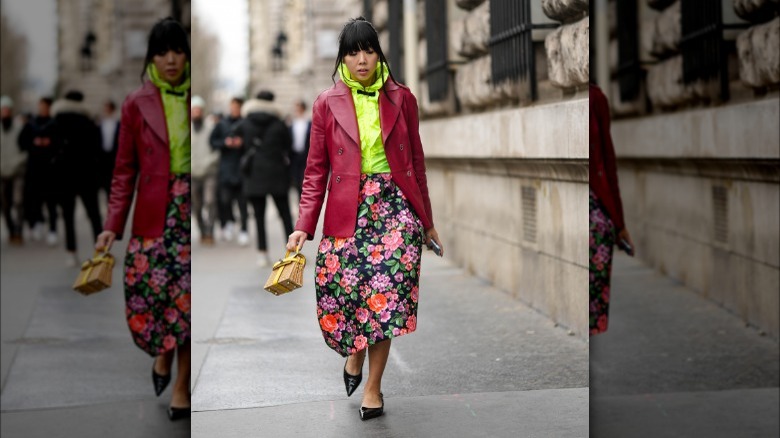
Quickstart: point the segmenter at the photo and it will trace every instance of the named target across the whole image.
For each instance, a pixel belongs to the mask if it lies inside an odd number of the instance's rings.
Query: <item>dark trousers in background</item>
[[[0,204],[2,204],[2,210],[10,236],[13,237],[21,237],[24,217],[23,195],[22,197],[24,181],[22,177],[2,177],[0,184]]]
[[[43,223],[46,219],[43,213],[43,207],[45,206],[48,214],[49,232],[56,233],[57,228],[57,220],[58,216],[57,209],[57,198],[50,192],[50,188],[43,185],[38,185],[32,184],[29,180],[25,184],[24,196],[25,212],[25,218],[31,228],[35,227],[38,223]]]
[[[102,230],[102,223],[98,201],[98,190],[95,186],[94,188],[83,188],[75,192],[70,192],[62,193],[59,198],[59,204],[62,209],[63,218],[65,223],[66,245],[66,249],[72,252],[76,251],[75,211],[76,207],[76,196],[80,198],[85,209],[92,228],[94,241]]]
[[[237,202],[239,210],[241,226],[241,231],[247,231],[248,210],[246,197],[243,192],[242,184],[234,185],[221,183],[219,189],[220,221],[223,228],[227,222],[234,222],[233,207],[233,201]]]
[[[265,226],[265,220],[266,196],[252,196],[249,199],[253,207],[257,231],[257,247],[259,251],[267,251],[267,240]],[[293,232],[293,227],[289,203],[288,194],[280,195],[271,195],[278,211],[283,224],[285,233],[283,241],[286,241],[288,236]]]
[[[192,207],[198,227],[202,237],[212,237],[215,222],[217,214],[216,176],[192,177]]]
[[[291,166],[290,166],[292,182],[297,191],[299,196],[299,200],[302,193],[302,187],[307,158],[307,155],[304,153],[300,153],[292,152],[291,155]]]

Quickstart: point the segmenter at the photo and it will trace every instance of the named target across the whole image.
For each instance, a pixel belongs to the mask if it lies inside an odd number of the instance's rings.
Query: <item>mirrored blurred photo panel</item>
[[[726,436],[766,437],[780,434],[778,417],[780,376],[778,347],[780,271],[780,25],[777,1],[674,1],[590,1],[591,80],[590,112],[590,437],[637,437]]]

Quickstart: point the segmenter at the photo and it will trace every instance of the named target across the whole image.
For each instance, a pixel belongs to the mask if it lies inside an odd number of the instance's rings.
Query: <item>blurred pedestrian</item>
[[[305,174],[298,222],[288,240],[287,249],[294,250],[313,238],[326,191],[328,195],[323,231],[316,260],[315,284],[319,322],[326,344],[347,359],[343,372],[347,395],[351,395],[362,380],[362,365],[368,349],[369,373],[360,410],[362,420],[381,416],[384,411],[381,381],[390,350],[390,339],[415,331],[422,243],[432,240],[442,247],[434,227],[427,185],[423,150],[418,131],[418,108],[415,96],[393,78],[373,26],[361,17],[347,22],[339,36],[339,49],[333,76],[339,75],[341,80],[320,95],[313,105],[311,144]]]
[[[231,100],[229,115],[225,117],[217,124],[210,137],[211,146],[220,153],[220,158],[218,174],[218,196],[220,213],[219,214],[222,227],[222,237],[228,241],[234,240],[235,232],[235,224],[233,212],[234,203],[238,204],[240,219],[240,231],[238,237],[238,243],[242,246],[249,244],[247,229],[248,210],[246,197],[243,192],[240,163],[244,150],[240,137],[235,136],[235,128],[241,120],[241,108],[243,103],[242,99],[236,97]]]
[[[5,95],[0,98],[0,177],[1,185],[0,192],[3,214],[9,234],[9,242],[13,245],[19,245],[23,244],[22,230],[24,217],[23,200],[23,189],[26,159],[26,154],[20,147],[18,141],[23,125],[22,120],[14,116],[14,104],[11,98]]]
[[[122,106],[119,146],[110,195],[105,231],[98,237],[95,247],[100,250],[110,248],[115,239],[121,239],[135,192],[137,196],[124,267],[124,274],[127,322],[135,344],[154,358],[151,377],[158,397],[170,383],[173,370],[174,356],[178,356],[177,376],[168,412],[169,418],[173,420],[190,416],[190,298],[190,166],[190,50],[187,33],[180,23],[169,17],[155,24],[151,31],[144,66],[147,77],[142,86],[128,95]]]
[[[303,100],[299,100],[295,104],[294,114],[290,124],[290,131],[292,139],[291,164],[291,171],[293,184],[297,191],[299,196],[299,202],[301,197],[304,173],[309,147],[310,140],[311,122],[306,115],[306,104]]]
[[[55,185],[60,183],[53,178],[54,170],[55,146],[51,137],[52,133],[53,119],[51,115],[51,107],[53,100],[48,97],[44,97],[39,100],[38,107],[38,114],[28,120],[19,137],[20,147],[27,152],[28,156],[24,187],[25,216],[31,230],[34,240],[40,240],[45,230],[43,208],[45,204],[48,215],[48,229],[47,242],[51,247],[57,243],[57,202]]]
[[[118,148],[119,128],[120,119],[116,113],[116,104],[111,100],[106,100],[103,106],[103,113],[100,120],[101,142],[102,147],[99,162],[99,167],[100,177],[99,188],[105,191],[107,199],[109,197],[112,177]]]
[[[608,315],[610,296],[610,284],[613,250],[614,245],[618,243],[628,249],[629,254],[633,255],[633,243],[624,222],[623,211],[617,175],[615,150],[611,139],[609,107],[606,97],[597,85],[591,83],[589,93],[590,118],[589,185],[590,234],[589,241],[589,287],[590,301],[589,331],[591,336],[605,332],[608,327]]]
[[[243,186],[245,193],[253,207],[257,231],[258,267],[270,266],[270,259],[268,255],[265,225],[266,196],[271,196],[279,213],[284,229],[284,237],[293,232],[289,200],[290,163],[289,158],[291,147],[291,140],[288,128],[280,118],[277,110],[273,103],[274,96],[272,92],[265,90],[258,93],[255,99],[248,100],[242,107],[243,120],[236,128],[236,135],[241,138],[245,151],[245,162]]]
[[[100,131],[91,118],[83,102],[84,96],[80,91],[70,90],[63,98],[54,102],[52,106],[54,121],[52,127],[52,137],[55,149],[53,171],[55,182],[55,195],[61,208],[65,225],[67,258],[66,264],[72,267],[80,264],[77,252],[77,243],[75,222],[76,198],[80,198],[90,221],[94,239],[102,230],[102,223],[98,201],[98,190],[99,180],[97,171],[100,152]]]
[[[219,153],[211,148],[209,137],[214,127],[212,117],[205,117],[205,101],[199,96],[194,96],[191,101],[191,139],[192,147],[191,151],[192,169],[192,206],[200,234],[201,244],[209,246],[214,244],[213,229],[217,215],[216,194],[216,178],[219,159]]]

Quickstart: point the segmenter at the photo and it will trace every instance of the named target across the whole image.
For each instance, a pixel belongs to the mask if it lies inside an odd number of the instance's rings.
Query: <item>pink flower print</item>
[[[380,313],[380,322],[385,323],[388,321],[389,321],[391,315],[389,311],[385,310]]]
[[[140,242],[136,239],[132,239],[129,244],[128,248],[128,252],[133,253],[137,252],[140,250],[141,246]]]
[[[180,179],[177,179],[174,183],[171,192],[173,196],[177,197],[189,193],[189,185],[187,182]]]
[[[170,350],[174,348],[176,345],[176,340],[174,336],[170,335],[166,335],[163,341],[163,345],[166,350]]]
[[[366,226],[367,224],[367,219],[364,215],[363,217],[360,217],[357,222],[359,227],[362,228]]]
[[[412,301],[416,303],[418,300],[419,292],[419,288],[416,286],[414,286],[411,290],[411,297]]]
[[[399,230],[394,230],[390,233],[382,237],[382,243],[386,246],[389,251],[394,251],[403,244],[403,238]]]
[[[365,324],[370,314],[369,310],[364,308],[358,308],[356,311],[356,317],[358,321],[362,324]]]
[[[333,254],[327,254],[325,264],[328,273],[333,274],[337,272],[340,266],[339,257]]]
[[[171,308],[167,308],[164,313],[164,317],[167,322],[171,324],[175,323],[178,320],[179,314],[176,310]]]
[[[323,239],[320,244],[319,248],[319,252],[324,253],[328,252],[332,247],[332,245],[329,239]]]
[[[379,193],[380,191],[380,186],[378,182],[372,180],[368,180],[363,186],[363,192],[365,196],[372,196]]]
[[[416,316],[414,315],[410,315],[406,322],[406,326],[409,331],[414,331],[416,328]]]
[[[379,273],[372,277],[370,284],[372,288],[380,292],[383,292],[390,288],[391,284],[390,278],[386,275]]]
[[[148,271],[149,265],[147,256],[143,254],[136,254],[134,257],[134,266],[138,274],[142,275]]]
[[[362,335],[357,335],[359,336],[355,337],[354,344],[356,349],[359,350],[366,348],[367,343],[367,339],[366,337]]]

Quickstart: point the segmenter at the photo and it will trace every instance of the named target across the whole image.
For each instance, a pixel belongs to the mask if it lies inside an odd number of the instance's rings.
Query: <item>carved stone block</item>
[[[680,1],[677,1],[662,11],[655,19],[653,25],[651,54],[660,58],[664,58],[679,51],[679,45],[681,37],[681,10]]]
[[[545,47],[547,54],[549,79],[553,85],[562,88],[569,88],[588,83],[589,77],[589,19],[586,17],[578,22],[561,26],[547,36],[545,40]]]
[[[490,23],[489,2],[486,2],[471,11],[462,19],[457,21],[457,33],[452,32],[450,38],[454,40],[457,46],[457,53],[462,56],[470,58],[478,57],[488,53],[488,43],[490,36]]]
[[[764,22],[772,18],[780,8],[780,0],[734,0],[734,12],[740,17],[748,21],[755,22]]]
[[[457,6],[463,9],[467,10],[471,10],[481,5],[481,4],[485,3],[485,0],[456,0],[455,2]]]
[[[554,20],[566,23],[571,23],[582,19],[583,17],[588,15],[589,7],[589,0],[542,0],[542,9],[546,16]]]
[[[459,66],[455,76],[455,90],[460,102],[464,107],[473,108],[482,108],[500,99],[501,95],[500,91],[494,88],[491,82],[491,56],[483,56],[466,64]]]
[[[751,27],[737,37],[737,49],[739,61],[739,75],[742,82],[751,87],[758,88],[780,83],[780,16],[767,23]]]

